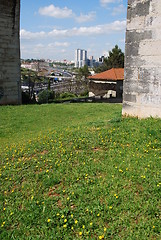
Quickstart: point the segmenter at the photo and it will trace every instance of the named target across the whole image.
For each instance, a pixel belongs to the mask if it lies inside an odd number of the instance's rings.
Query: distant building
[[[85,66],[86,64],[87,66],[87,51],[86,50],[78,49],[75,51],[75,67],[80,68]]]
[[[121,100],[122,101],[123,86],[124,74],[124,69],[122,68],[113,68],[104,72],[99,73],[95,75],[91,76],[88,77],[89,81],[89,97],[104,98],[109,98],[114,97]]]
[[[100,56],[98,59],[99,64],[100,63],[103,63],[104,61],[105,56],[104,58],[104,56]]]
[[[92,68],[94,67],[94,63],[95,61],[93,57],[94,56],[90,56],[88,60],[88,66]]]

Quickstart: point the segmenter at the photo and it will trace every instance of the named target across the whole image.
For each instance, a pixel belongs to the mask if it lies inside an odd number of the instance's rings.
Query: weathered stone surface
[[[161,50],[161,31],[159,26],[161,25],[161,0],[128,0],[127,21],[126,39],[125,50],[125,78],[124,83],[123,106],[123,115],[127,115],[136,116],[140,118],[151,117],[161,117]]]
[[[20,11],[20,0],[1,0],[0,3],[1,14],[0,15],[0,105],[7,104],[21,104],[21,99],[20,76],[20,50],[19,33]]]

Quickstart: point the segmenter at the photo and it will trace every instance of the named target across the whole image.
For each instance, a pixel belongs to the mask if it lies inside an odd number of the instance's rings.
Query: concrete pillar
[[[20,14],[20,0],[1,0],[0,3],[0,105],[11,104],[21,104],[21,96],[20,75],[20,45],[19,36]]]
[[[125,78],[124,83],[123,106],[123,115],[136,116],[140,118],[153,117],[161,117],[161,27],[161,0],[128,0],[127,19],[126,41],[125,50]]]

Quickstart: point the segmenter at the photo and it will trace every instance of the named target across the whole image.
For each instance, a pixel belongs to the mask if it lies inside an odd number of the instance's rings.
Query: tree
[[[79,72],[78,72],[81,78],[84,77],[85,79],[89,76],[90,72],[89,73],[88,66],[86,65],[83,66],[85,67],[79,68]]]
[[[112,68],[124,68],[124,54],[120,48],[119,49],[118,45],[114,45],[116,46],[110,51],[109,50],[109,54],[108,58],[106,58],[104,59],[104,63],[99,67],[95,69],[96,72],[100,72],[108,70]]]
[[[84,65],[84,67],[78,69],[78,74],[76,78],[76,92],[81,92],[83,88],[83,92],[87,92],[88,90],[88,81],[87,77],[91,74],[90,73],[88,69],[88,66],[86,65]]]

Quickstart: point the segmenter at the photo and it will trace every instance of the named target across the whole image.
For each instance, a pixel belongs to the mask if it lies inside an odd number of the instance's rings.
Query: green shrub
[[[88,89],[87,91],[85,91],[81,93],[80,92],[80,96],[84,97],[88,97],[89,93]]]
[[[38,103],[40,104],[52,102],[53,99],[54,101],[55,97],[55,92],[47,90],[44,90],[38,94]]]
[[[69,98],[75,98],[77,96],[74,94],[69,92],[65,92],[61,94],[60,95],[61,100],[62,99]]]

